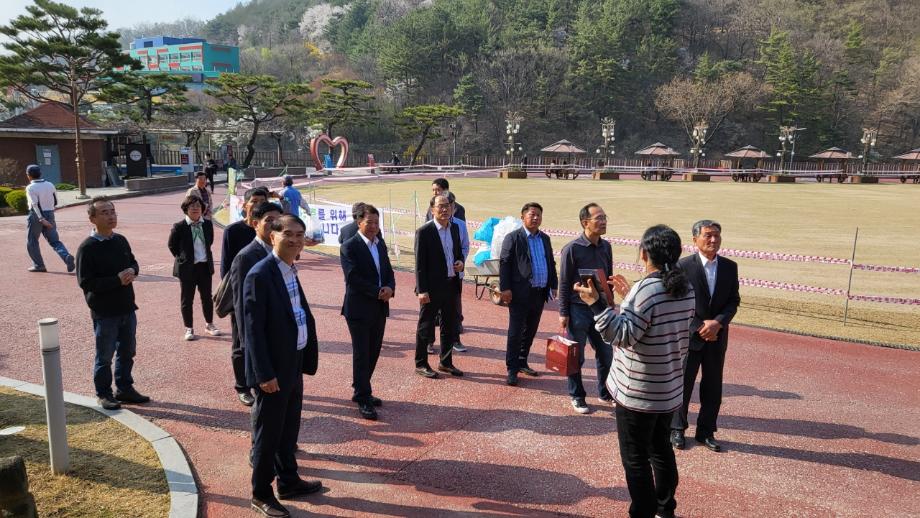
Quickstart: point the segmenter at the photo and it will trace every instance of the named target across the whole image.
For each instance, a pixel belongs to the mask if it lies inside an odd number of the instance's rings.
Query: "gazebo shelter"
[[[754,161],[754,169],[762,169],[764,159],[771,158],[769,154],[751,145],[748,145],[725,155],[726,157],[731,158],[733,169],[741,169],[745,159],[750,163]],[[733,172],[731,176],[734,181],[740,181],[745,182],[749,181],[758,182],[763,178],[764,174],[759,172]]]
[[[659,142],[653,144],[634,153],[646,159],[642,162],[645,167],[651,167],[656,166],[669,167],[673,166],[673,158],[681,154],[669,146]],[[674,173],[669,170],[659,170],[651,169],[649,170],[643,170],[640,174],[643,180],[657,180],[668,181]]]
[[[566,139],[563,139],[541,149],[541,152],[550,153],[568,156],[570,160],[573,160],[573,155],[586,153],[587,152]],[[563,178],[568,179],[570,174],[573,176],[573,179],[578,177],[578,173],[577,169],[573,170],[568,167],[569,163],[559,168],[551,168],[546,170],[546,177],[551,178],[554,174],[556,178]]]
[[[838,147],[832,147],[820,152],[809,156],[809,158],[818,160],[820,164],[820,169],[824,170],[826,162],[839,162],[844,171],[831,175],[827,175],[823,174],[819,171],[816,175],[816,180],[822,183],[826,175],[831,180],[836,177],[839,183],[843,183],[847,177],[845,161],[857,158],[849,152]]]
[[[920,148],[917,148],[906,153],[893,157],[893,159],[908,162],[916,162],[917,174],[907,175],[901,175],[899,178],[901,183],[905,183],[909,178],[915,183],[920,183]]]

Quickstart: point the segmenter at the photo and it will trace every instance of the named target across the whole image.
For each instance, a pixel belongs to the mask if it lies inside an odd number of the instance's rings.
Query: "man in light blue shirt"
[[[308,204],[304,199],[302,195],[293,185],[293,178],[289,175],[285,175],[283,181],[284,188],[279,193],[285,213],[294,215],[300,217],[299,209],[302,208],[308,216],[310,213],[310,208]]]

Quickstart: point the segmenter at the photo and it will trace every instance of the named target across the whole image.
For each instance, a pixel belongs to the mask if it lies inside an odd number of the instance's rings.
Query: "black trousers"
[[[180,279],[180,307],[184,325],[186,328],[193,328],[193,305],[195,290],[198,290],[206,323],[213,323],[212,276],[208,262],[201,262],[194,265],[193,275],[191,279]]]
[[[653,518],[656,514],[665,517],[673,517],[676,506],[675,494],[678,483],[678,471],[674,453],[669,440],[670,431],[671,413],[649,413],[634,411],[617,404],[615,412],[621,460],[624,468],[627,485],[631,500],[629,514],[630,518]]]
[[[251,455],[253,470],[251,481],[253,497],[264,500],[274,497],[271,484],[277,473],[279,488],[296,483],[298,479],[295,451],[300,427],[303,395],[303,385],[302,376],[294,376],[295,385],[283,387],[281,391],[269,394],[264,392],[259,387],[254,388],[255,400],[251,413],[253,438]]]
[[[434,342],[435,317],[441,312],[440,338],[441,342],[440,363],[446,366],[452,366],[452,347],[459,339],[456,322],[457,316],[456,304],[459,287],[459,278],[455,276],[444,280],[444,288],[438,293],[434,294],[430,293],[431,301],[421,307],[417,329],[415,363],[417,368],[428,366],[427,351],[427,345]]]
[[[239,393],[249,392],[246,380],[245,369],[245,356],[241,341],[240,332],[235,317],[235,313],[230,313],[231,327],[231,336],[232,340],[231,355],[231,361],[235,379],[234,388]]]
[[[366,305],[367,319],[346,319],[352,341],[353,353],[353,379],[352,386],[354,391],[353,396],[356,401],[367,402],[372,395],[371,379],[381,352],[386,323],[385,310],[386,306],[382,301]]]
[[[685,430],[689,427],[688,418],[688,409],[698,371],[702,370],[699,389],[700,407],[696,425],[695,437],[702,438],[711,437],[717,430],[717,420],[721,405],[722,393],[723,369],[728,340],[723,339],[719,342],[707,342],[701,350],[690,350],[685,363],[683,403],[679,411],[674,413],[671,428],[675,430]]]
[[[528,295],[521,301],[513,297],[509,307],[509,325],[507,334],[506,355],[506,366],[509,373],[517,373],[521,367],[528,366],[528,358],[531,347],[540,322],[547,294],[547,288],[530,288]]]
[[[214,193],[215,185],[214,177],[215,175],[215,170],[210,168],[206,168],[205,171],[208,181],[210,185],[212,194]]]

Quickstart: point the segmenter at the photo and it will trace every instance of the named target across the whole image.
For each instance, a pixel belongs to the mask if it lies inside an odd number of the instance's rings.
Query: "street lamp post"
[[[452,150],[450,160],[450,164],[453,166],[456,155],[456,149],[457,137],[459,133],[459,123],[451,123],[449,126],[451,132],[452,142]]]
[[[705,156],[703,149],[706,143],[706,139],[708,130],[708,125],[705,121],[701,121],[693,127],[692,136],[694,146],[691,150],[691,154],[693,155],[693,165],[694,169],[699,168],[700,159]]]
[[[863,155],[859,158],[862,158],[863,174],[864,174],[868,163],[871,150],[875,147],[877,138],[877,129],[864,128],[862,137],[860,141],[863,145]]]
[[[509,111],[506,116],[506,129],[507,147],[506,154],[509,160],[509,165],[514,163],[515,149],[521,150],[522,146],[518,141],[516,144],[516,137],[520,130],[520,124],[523,119],[520,115],[513,111]]]
[[[790,162],[789,160],[790,166],[794,161],[796,132],[807,128],[799,128],[793,125],[794,126],[780,126],[780,131],[779,140],[781,144],[781,150],[776,153],[780,158],[780,174],[783,174],[784,162],[787,151],[787,144],[791,145]]]
[[[615,122],[611,117],[606,117],[601,120],[602,138],[603,138],[602,145],[596,150],[596,154],[600,156],[601,154],[601,150],[603,150],[603,156],[605,167],[609,162],[610,156],[615,154],[614,143],[615,145]]]

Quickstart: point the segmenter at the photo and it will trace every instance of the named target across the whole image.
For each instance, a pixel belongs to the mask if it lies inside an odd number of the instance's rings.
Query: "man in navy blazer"
[[[265,516],[276,517],[290,516],[272,492],[271,481],[277,476],[278,499],[289,499],[318,491],[323,487],[320,481],[305,481],[298,476],[295,452],[300,427],[303,395],[303,374],[315,374],[318,362],[318,345],[315,322],[297,276],[294,261],[305,245],[305,223],[294,215],[284,215],[274,221],[272,227],[273,252],[251,268],[243,283],[244,350],[247,381],[254,391],[255,403],[252,409],[253,443],[251,457],[253,467],[251,508]]]
[[[271,237],[271,227],[274,220],[282,215],[281,207],[273,203],[264,201],[249,210],[249,219],[253,225],[255,237],[236,254],[228,270],[229,280],[233,295],[234,305],[233,321],[236,322],[234,329],[237,335],[231,353],[231,357],[235,380],[235,388],[239,401],[246,406],[252,406],[255,400],[252,395],[246,379],[244,349],[244,326],[245,322],[243,308],[243,287],[246,276],[255,264],[263,259],[272,252]]]
[[[509,324],[506,349],[507,385],[517,385],[519,371],[534,377],[538,374],[528,365],[528,357],[542,314],[544,303],[551,298],[558,285],[556,267],[549,236],[539,230],[543,211],[542,206],[534,201],[524,205],[521,212],[523,227],[506,235],[503,241],[500,257],[500,286],[502,302],[509,306]]]
[[[389,310],[389,301],[395,294],[395,276],[387,254],[387,246],[379,236],[379,211],[372,205],[362,204],[355,216],[359,231],[341,246],[340,259],[346,283],[345,294],[341,314],[345,317],[352,340],[353,352],[353,401],[357,403],[362,417],[372,420],[377,418],[375,407],[382,405],[382,401],[373,395],[370,381],[379,358]]]
[[[415,365],[417,374],[430,378],[437,378],[438,374],[429,367],[427,356],[427,346],[434,341],[435,318],[440,311],[441,317],[441,351],[438,370],[456,376],[463,376],[462,372],[452,364],[452,346],[458,341],[457,314],[456,306],[460,280],[459,273],[463,271],[465,259],[462,252],[458,227],[451,223],[451,206],[448,192],[444,191],[431,199],[429,206],[435,218],[417,229],[415,238],[416,276],[416,291],[420,306],[420,311],[416,337]]]
[[[680,409],[673,413],[671,441],[674,448],[681,449],[685,447],[685,431],[688,427],[688,409],[698,371],[702,370],[699,387],[700,407],[695,430],[695,439],[711,450],[717,452],[721,451],[721,445],[714,439],[721,402],[723,370],[728,341],[729,325],[735,314],[740,303],[738,269],[736,262],[718,255],[722,240],[720,223],[710,220],[696,221],[692,228],[693,241],[699,252],[679,260],[678,267],[683,269],[696,294],[696,312],[690,323],[689,351],[685,362],[683,403]]]

